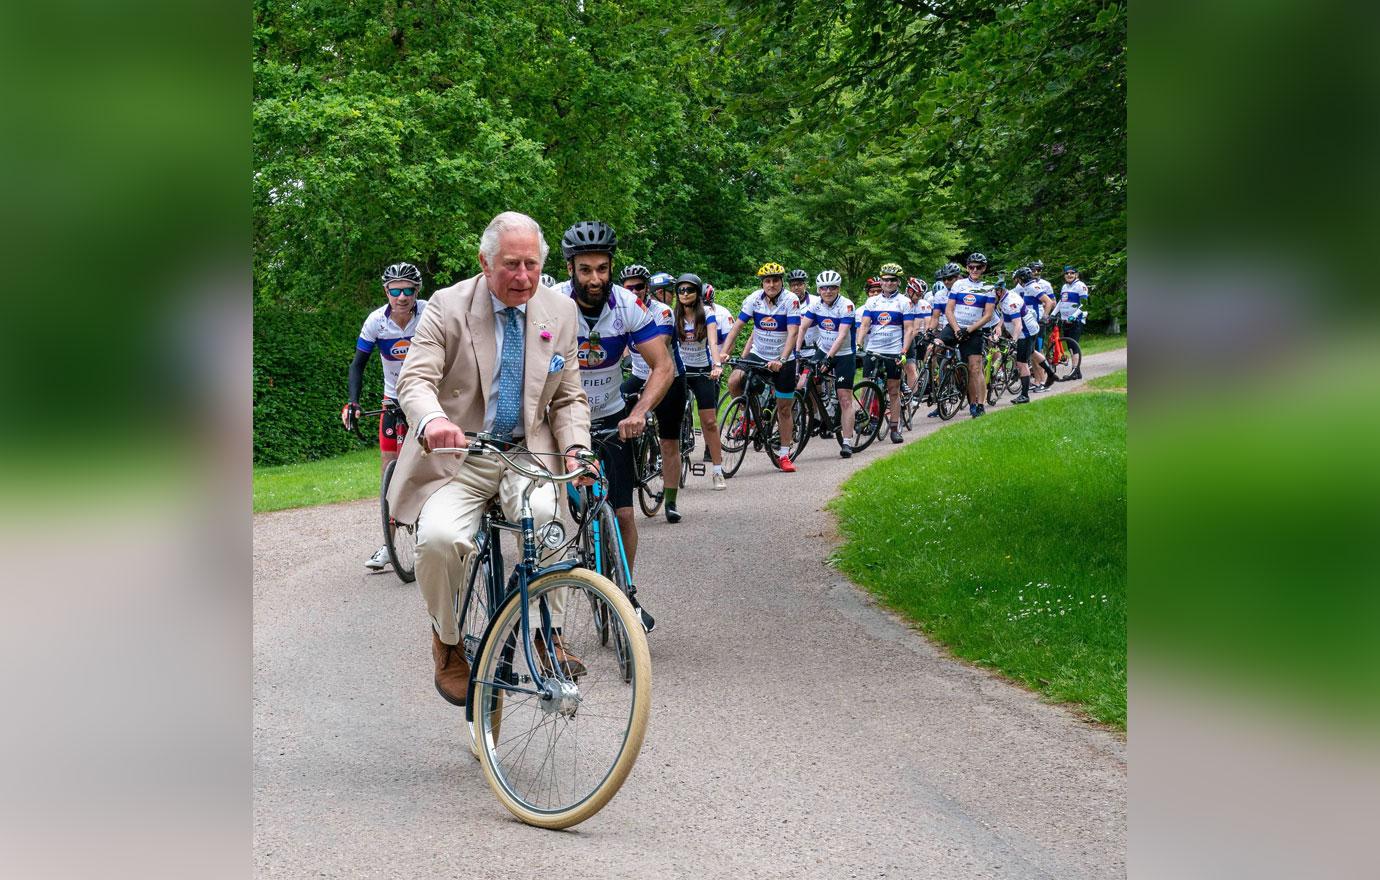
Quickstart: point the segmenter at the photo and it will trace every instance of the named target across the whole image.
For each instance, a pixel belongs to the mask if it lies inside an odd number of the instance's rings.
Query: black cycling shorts
[[[957,345],[962,358],[966,359],[970,357],[980,357],[985,354],[984,340],[986,336],[986,331],[980,329],[977,333],[972,333],[962,342],[958,342],[956,333],[952,327],[946,327],[941,336],[944,342],[950,346]]]
[[[1026,337],[1019,339],[1016,343],[1016,360],[1020,363],[1029,365],[1033,351],[1035,350],[1036,337]]]
[[[1061,320],[1060,324],[1061,334],[1065,337],[1078,342],[1081,338],[1081,333],[1084,325],[1079,322]]]
[[[697,410],[716,410],[719,394],[719,381],[709,378],[709,371],[695,372],[688,369],[684,377],[687,385],[687,391],[694,396]]]
[[[603,472],[608,481],[608,502],[616,509],[632,507],[636,477],[632,449],[627,443],[616,437],[602,443],[596,442],[596,450],[599,455]],[[629,414],[626,407],[616,414],[593,420],[591,426],[593,430],[616,429],[619,422]]]
[[[856,359],[853,353],[842,354],[841,352],[830,359],[835,377],[836,387],[842,389],[853,389],[854,381],[856,370]]]
[[[901,376],[901,370],[900,355],[866,353],[865,358],[865,374],[870,378],[883,374],[887,380],[899,380]]]
[[[794,394],[797,376],[796,362],[792,360],[783,363],[780,370],[771,375],[773,387],[778,394]],[[749,362],[764,365],[768,362],[756,354],[749,353],[743,359]]]
[[[673,380],[661,400],[653,409],[657,422],[659,439],[672,440],[680,438],[686,397],[686,384],[683,376],[677,376]],[[622,393],[627,397],[635,397],[640,394],[646,380],[633,376],[625,380],[621,387]]]

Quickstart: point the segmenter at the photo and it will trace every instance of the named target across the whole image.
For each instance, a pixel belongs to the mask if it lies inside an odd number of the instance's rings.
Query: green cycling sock
[[[678,492],[678,488],[667,488],[664,490],[665,496],[665,500],[668,505],[675,507],[676,499]]]

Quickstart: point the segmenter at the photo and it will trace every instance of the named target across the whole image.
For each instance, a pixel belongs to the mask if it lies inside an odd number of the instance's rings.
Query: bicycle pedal
[[[702,463],[691,463],[691,474],[698,476],[703,476],[706,472],[706,466]]]

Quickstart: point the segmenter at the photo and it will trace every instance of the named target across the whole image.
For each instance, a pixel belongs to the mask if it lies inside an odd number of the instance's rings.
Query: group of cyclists
[[[902,382],[915,389],[919,370],[945,346],[954,347],[967,363],[969,417],[985,414],[985,372],[981,367],[987,350],[1003,333],[1014,341],[1021,392],[1012,402],[1022,405],[1057,381],[1041,354],[1042,334],[1056,320],[1067,337],[1077,340],[1086,321],[1087,289],[1074,265],[1064,266],[1062,290],[1056,295],[1039,259],[1015,270],[1010,288],[1003,277],[987,282],[988,259],[980,252],[969,254],[965,267],[950,262],[936,272],[932,283],[904,275],[901,265],[888,261],[865,285],[862,308],[842,294],[842,275],[831,268],[817,273],[811,293],[808,272],[768,261],[755,272],[761,286],[745,298],[736,315],[715,300],[715,289],[694,272],[674,275],[634,263],[613,274],[618,239],[611,225],[584,220],[567,229],[561,240],[568,280],[542,275],[542,284],[575,300],[579,313],[579,367],[595,433],[608,437],[597,449],[631,566],[636,554],[637,530],[632,504],[636,477],[627,427],[655,414],[661,451],[665,520],[679,523],[680,437],[691,397],[698,415],[712,490],[726,489],[718,415],[722,376],[729,365],[729,395],[743,395],[751,370],[769,378],[780,441],[772,460],[780,471],[795,473],[793,404],[811,365],[826,366],[835,377],[842,434],[841,457],[853,455],[853,387],[857,366],[886,387],[886,425],[892,443],[903,442],[900,423]],[[388,302],[371,313],[363,324],[349,372],[349,401],[341,412],[347,428],[357,420],[364,367],[375,349],[382,359],[385,404],[378,431],[383,466],[396,457],[401,439],[395,407],[397,378],[427,301],[421,298],[422,274],[413,264],[402,262],[388,266],[381,277]],[[376,571],[388,564],[387,548],[381,548],[365,564]],[[730,365],[741,333],[749,333],[741,358]]]

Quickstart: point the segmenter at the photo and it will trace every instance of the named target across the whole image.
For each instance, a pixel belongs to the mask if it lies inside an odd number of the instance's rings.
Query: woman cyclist
[[[674,309],[674,324],[678,338],[681,359],[684,364],[688,396],[693,394],[699,415],[702,434],[713,466],[712,485],[715,490],[726,489],[721,442],[715,416],[723,358],[719,351],[718,315],[703,301],[703,285],[699,276],[687,272],[676,280],[676,301]]]

